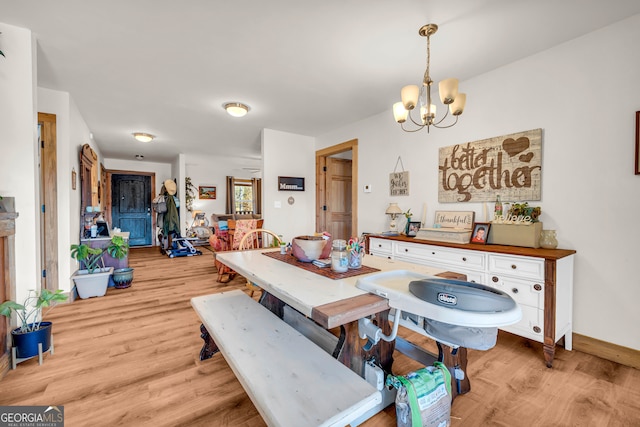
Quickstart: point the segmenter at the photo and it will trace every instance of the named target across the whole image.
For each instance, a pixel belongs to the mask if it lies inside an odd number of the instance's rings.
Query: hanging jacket
[[[166,197],[167,210],[164,214],[163,222],[162,227],[164,236],[168,236],[170,232],[175,232],[180,234],[180,229],[179,216],[176,204],[174,197]]]

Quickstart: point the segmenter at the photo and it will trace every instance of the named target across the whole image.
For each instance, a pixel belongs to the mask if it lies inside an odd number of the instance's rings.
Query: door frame
[[[133,175],[146,176],[150,177],[150,202],[151,204],[156,193],[155,186],[155,173],[153,172],[130,171],[124,170],[115,170],[107,169],[106,171],[105,195],[104,193],[106,218],[109,224],[113,224],[111,215],[112,207],[112,203],[111,199],[112,195],[112,189],[111,185],[112,179],[112,175]],[[156,246],[156,216],[152,210],[151,219],[151,246]]]
[[[357,207],[358,183],[358,139],[353,139],[342,143],[316,151],[316,231],[320,232],[326,229],[326,212],[322,208],[326,203],[328,195],[324,177],[324,168],[326,167],[327,157],[348,151],[352,151],[352,159],[351,210],[352,214],[351,223],[352,234],[358,235],[357,221],[358,213]]]

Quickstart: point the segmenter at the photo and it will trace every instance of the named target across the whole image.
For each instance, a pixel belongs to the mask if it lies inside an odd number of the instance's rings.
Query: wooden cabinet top
[[[514,255],[525,256],[542,258],[552,260],[557,260],[575,254],[576,250],[562,249],[554,249],[532,248],[503,245],[489,244],[484,245],[467,243],[463,244],[416,239],[416,238],[404,236],[388,236],[371,234],[366,238],[378,238],[403,242],[407,242],[419,244],[431,245],[461,249],[496,253]]]

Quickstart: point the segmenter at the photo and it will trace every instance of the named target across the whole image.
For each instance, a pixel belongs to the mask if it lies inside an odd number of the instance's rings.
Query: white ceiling
[[[291,0],[134,0],[66,0],[48,1],[26,0],[0,0],[0,22],[31,29],[38,41],[38,86],[70,92],[105,158],[132,159],[142,153],[147,161],[172,162],[177,154],[235,155],[253,159],[260,158],[260,130],[266,128],[312,136],[316,136],[350,123],[388,110],[392,121],[391,105],[398,100],[400,86],[420,83],[426,65],[426,41],[417,31],[425,23],[435,22],[441,28],[432,38],[431,76],[437,81],[447,77],[459,77],[463,92],[465,80],[625,18],[640,13],[640,0],[384,0],[329,0],[312,2]],[[240,120],[225,114],[221,104],[230,101],[244,102],[251,106],[250,114]],[[158,135],[152,144],[136,142],[130,134],[139,131]],[[11,52],[4,49],[6,60],[11,61]]]

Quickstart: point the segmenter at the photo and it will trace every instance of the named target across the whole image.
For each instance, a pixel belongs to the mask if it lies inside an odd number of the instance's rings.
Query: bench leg
[[[205,360],[210,358],[220,350],[209,334],[207,330],[203,324],[201,324],[200,327],[201,334],[201,338],[204,340],[204,344],[200,352],[200,361]]]

